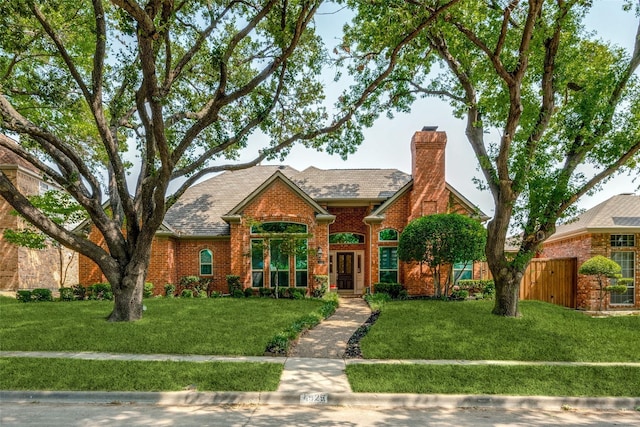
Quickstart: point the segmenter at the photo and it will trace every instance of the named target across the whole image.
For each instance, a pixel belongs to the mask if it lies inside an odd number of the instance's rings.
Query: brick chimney
[[[445,183],[445,150],[447,139],[446,132],[437,132],[437,126],[425,126],[422,130],[415,133],[412,138],[411,145],[413,187],[411,193],[410,220],[417,218],[424,215],[439,213],[446,213],[448,200]]]

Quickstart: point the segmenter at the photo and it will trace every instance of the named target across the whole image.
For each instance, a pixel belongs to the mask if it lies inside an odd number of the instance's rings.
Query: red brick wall
[[[214,291],[225,293],[229,292],[226,280],[226,276],[231,274],[231,258],[230,243],[229,239],[210,239],[206,240],[182,240],[178,242],[176,254],[175,258],[177,259],[176,278],[170,283],[178,283],[180,279],[185,276],[196,276],[211,279],[209,290]],[[213,255],[213,270],[212,275],[206,276],[200,276],[200,266],[199,261],[200,251],[205,249],[210,249]]]
[[[576,257],[578,269],[587,260],[594,256],[599,255],[610,257],[612,249],[610,245],[610,234],[606,233],[590,234],[585,234],[552,242],[544,242],[542,256],[550,258]],[[587,310],[597,310],[599,303],[599,294],[597,280],[592,276],[578,275],[577,286],[577,308]],[[640,260],[640,252],[638,248],[640,240],[640,232],[636,236],[636,248],[614,248],[615,251],[631,250],[635,252],[635,308],[640,308],[640,270],[639,266]],[[606,295],[603,304],[603,309],[625,309],[629,306],[609,305],[609,295]]]

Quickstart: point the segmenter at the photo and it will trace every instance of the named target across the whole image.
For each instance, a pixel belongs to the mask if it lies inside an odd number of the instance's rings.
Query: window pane
[[[635,274],[635,270],[634,259],[635,253],[630,251],[626,251],[624,252],[612,252],[611,259],[618,263],[621,267],[621,278],[634,278]],[[634,304],[635,298],[635,283],[632,282],[627,288],[626,293],[619,294],[611,293],[610,300],[612,304]],[[611,280],[612,284],[615,283],[615,280]]]
[[[398,239],[398,233],[396,230],[390,229],[384,229],[379,232],[379,240],[382,241],[397,241]]]
[[[264,285],[264,275],[262,271],[256,271],[252,272],[252,286],[255,287],[263,287]]]
[[[202,250],[200,253],[200,262],[203,264],[211,264],[212,262],[212,255],[211,251],[207,250]]]
[[[277,272],[278,276],[278,286],[281,287],[289,287],[289,272],[287,271],[279,271]],[[276,271],[271,271],[271,287],[275,289],[276,283]]]
[[[210,265],[201,265],[200,271],[200,275],[211,275],[212,273],[212,266]]]
[[[285,253],[281,250],[282,242],[281,240],[272,240],[270,243],[270,270],[289,270],[289,254]]]
[[[380,274],[380,282],[385,283],[397,283],[398,281],[397,275],[397,271],[381,271]]]
[[[346,232],[344,233],[334,233],[329,236],[329,244],[360,244],[364,243],[364,235]]]
[[[631,234],[612,234],[610,237],[610,243],[612,247],[635,247],[635,235]]]
[[[264,255],[263,244],[262,240],[253,240],[251,244],[251,264],[253,270],[259,270],[263,269],[264,265]]]
[[[380,250],[380,269],[383,270],[393,269],[397,269],[398,262],[397,255],[397,247],[381,247]]]
[[[212,252],[207,249],[200,251],[200,275],[212,275]]]
[[[308,281],[308,276],[307,271],[296,271],[296,281],[295,285],[298,287],[307,287]]]

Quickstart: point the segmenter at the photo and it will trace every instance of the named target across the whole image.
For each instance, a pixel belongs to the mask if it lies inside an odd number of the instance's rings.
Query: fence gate
[[[556,259],[538,258],[534,258],[530,263],[520,284],[520,300],[539,300],[571,308],[576,308],[577,281],[577,258],[560,258]]]

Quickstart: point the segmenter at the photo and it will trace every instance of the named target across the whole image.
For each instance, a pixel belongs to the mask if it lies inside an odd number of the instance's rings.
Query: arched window
[[[396,230],[392,229],[384,229],[379,232],[379,240],[382,241],[398,241],[398,233]]]
[[[267,223],[256,224],[251,226],[251,233],[254,234],[277,233],[296,233],[303,234],[307,233],[307,225],[303,224],[296,223],[290,222],[265,222]]]
[[[329,244],[360,244],[364,243],[365,239],[365,235],[348,232],[341,233],[334,233],[329,236]]]
[[[213,258],[212,251],[208,249],[204,249],[200,251],[199,255],[200,275],[212,275],[213,269]]]

